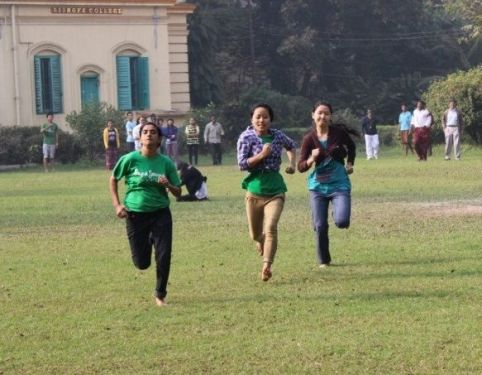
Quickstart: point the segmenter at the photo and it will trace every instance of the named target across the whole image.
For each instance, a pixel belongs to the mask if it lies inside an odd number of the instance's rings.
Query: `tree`
[[[90,161],[96,160],[98,156],[104,152],[104,148],[102,135],[108,120],[112,120],[115,126],[120,130],[120,134],[124,134],[124,113],[118,110],[109,104],[104,102],[100,103],[90,103],[85,105],[79,113],[74,111],[66,116],[66,121],[78,136],[84,150]],[[125,139],[122,135],[120,139]]]
[[[444,112],[448,107],[448,102],[452,99],[456,99],[458,109],[462,112],[465,124],[464,129],[477,144],[482,144],[482,66],[466,71],[459,71],[433,83],[424,94],[423,97],[434,116],[435,122],[440,129],[441,125],[441,118]]]
[[[196,2],[203,18],[199,22],[209,26],[210,36],[196,42],[197,37],[192,36],[190,48],[202,49],[206,57],[191,58],[193,93],[201,92],[200,98],[193,101],[194,105],[206,105],[210,100],[219,105],[237,105],[247,91],[262,87],[290,96],[301,96],[313,102],[320,98],[331,101],[337,108],[351,108],[353,112],[362,114],[368,106],[375,108],[382,121],[391,122],[402,101],[413,101],[421,95],[432,82],[458,69],[466,70],[482,62],[482,48],[478,48],[473,38],[470,43],[463,40],[471,33],[464,26],[476,25],[478,12],[472,4],[468,13],[450,11],[449,0],[367,0],[363,1],[321,0],[208,0]],[[471,0],[452,0],[456,4],[468,4]],[[209,67],[197,67],[208,62]],[[209,89],[199,90],[203,85]],[[196,32],[193,24],[192,32]]]

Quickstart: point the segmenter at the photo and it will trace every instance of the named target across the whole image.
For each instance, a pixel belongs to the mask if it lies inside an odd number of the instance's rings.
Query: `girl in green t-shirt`
[[[161,143],[161,131],[154,123],[149,122],[141,126],[140,131],[141,150],[132,152],[123,156],[115,166],[110,181],[110,189],[114,207],[117,217],[126,219],[126,228],[134,264],[138,269],[146,269],[150,266],[153,244],[155,249],[156,271],[156,278],[155,301],[158,306],[165,306],[166,289],[169,275],[172,247],[172,219],[169,204],[168,191],[178,198],[181,194],[181,184],[174,163],[166,156],[158,154],[157,150]],[[127,187],[126,196],[123,204],[119,201],[118,188],[118,181],[124,177]]]

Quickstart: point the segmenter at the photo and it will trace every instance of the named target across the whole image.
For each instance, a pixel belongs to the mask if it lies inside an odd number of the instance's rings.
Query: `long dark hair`
[[[343,123],[331,123],[331,126],[342,129],[343,130],[347,133],[353,135],[357,137],[361,137],[359,131],[355,129],[350,127]],[[327,107],[330,111],[330,114],[333,114],[333,109],[332,105],[328,102],[323,100],[319,100],[313,105],[312,112],[313,113],[314,113],[318,107],[322,105]]]

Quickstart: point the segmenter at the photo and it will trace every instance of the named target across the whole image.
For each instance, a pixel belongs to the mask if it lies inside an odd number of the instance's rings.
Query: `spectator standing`
[[[46,115],[47,119],[47,123],[42,124],[40,131],[43,136],[43,164],[45,172],[52,171],[54,162],[56,149],[58,146],[58,132],[59,128],[57,124],[53,122],[54,117],[53,113],[49,113]]]
[[[127,115],[127,120],[125,124],[126,136],[126,147],[128,152],[134,151],[135,149],[135,143],[133,135],[133,131],[137,123],[133,120],[133,116],[132,112],[128,112]]]
[[[407,109],[406,104],[401,104],[401,112],[399,116],[399,127],[401,144],[406,156],[408,155],[408,151],[409,149],[413,155],[414,152],[410,142],[410,127],[412,115]]]
[[[204,132],[204,138],[205,144],[209,145],[210,150],[212,157],[213,165],[218,165],[222,164],[222,149],[221,144],[222,140],[222,136],[224,136],[224,131],[222,125],[216,121],[216,116],[212,115],[211,120],[208,124],[207,122]]]
[[[141,116],[138,118],[137,125],[134,127],[133,132],[133,136],[135,144],[135,149],[136,151],[140,151],[142,146],[141,144],[140,135],[140,130],[143,124],[144,125],[146,122],[145,117]]]
[[[166,125],[163,118],[159,117],[157,126],[161,129],[161,134],[164,134],[166,126]],[[160,153],[165,155],[166,153],[166,140],[164,136],[162,138],[160,149]]]
[[[118,157],[118,153],[120,146],[120,139],[118,130],[113,126],[113,121],[108,119],[107,125],[103,132],[103,140],[105,148],[105,162],[107,170],[112,170],[117,161]]]
[[[452,151],[452,147],[455,155],[455,160],[460,160],[461,156],[461,148],[460,139],[462,135],[464,122],[463,117],[459,110],[456,107],[456,101],[453,99],[449,101],[449,107],[444,113],[442,117],[442,122],[445,138],[445,154],[444,159],[449,161]]]
[[[362,120],[362,133],[364,134],[366,149],[367,160],[378,159],[379,143],[379,138],[376,126],[378,121],[373,117],[373,113],[371,109],[367,109],[367,114]]]
[[[413,113],[411,121],[411,126],[413,130],[413,138],[415,151],[417,154],[419,161],[426,161],[431,142],[431,127],[433,123],[433,116],[427,108],[426,110],[426,105],[424,101],[420,100],[417,102],[417,106]]]
[[[194,160],[194,165],[198,165],[198,152],[199,142],[200,130],[198,124],[194,118],[190,118],[188,124],[185,129],[187,147],[188,149],[189,160],[189,164],[193,165]]]
[[[172,118],[167,120],[167,124],[163,131],[163,137],[166,138],[166,154],[172,161],[177,162],[178,160],[178,146],[177,142],[178,128],[176,127]]]

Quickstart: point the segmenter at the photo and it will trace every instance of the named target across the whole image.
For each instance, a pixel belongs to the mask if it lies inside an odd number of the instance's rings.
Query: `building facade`
[[[44,122],[46,113],[53,112],[57,123],[64,125],[66,115],[73,111],[80,111],[84,104],[94,102],[106,102],[121,110],[148,113],[153,112],[173,117],[183,116],[190,109],[187,39],[187,15],[193,12],[194,6],[173,0],[58,1],[25,0],[4,1],[0,3],[0,98],[0,126],[20,126],[37,125]]]

